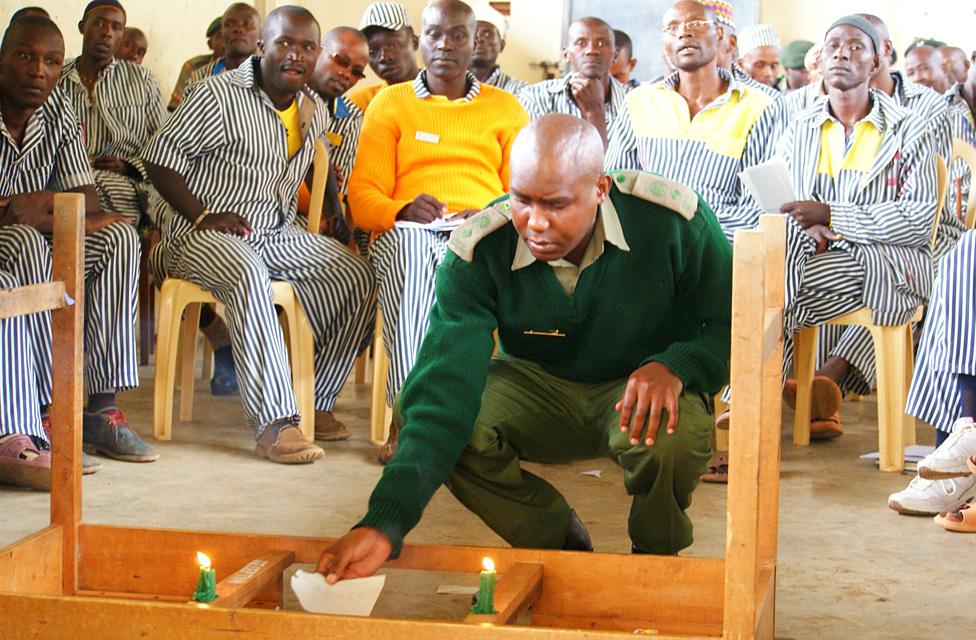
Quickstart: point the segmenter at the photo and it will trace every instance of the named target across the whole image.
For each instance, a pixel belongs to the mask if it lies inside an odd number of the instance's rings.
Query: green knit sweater
[[[470,263],[450,251],[436,275],[436,301],[430,314],[430,325],[415,364],[399,395],[403,423],[396,456],[389,462],[371,496],[367,515],[355,526],[375,526],[391,540],[396,557],[406,533],[416,525],[427,503],[446,478],[472,434],[494,346],[493,332],[497,326],[500,352],[539,364],[554,375],[574,382],[593,383],[623,380],[641,366],[655,360],[669,366],[689,392],[715,392],[727,382],[730,343],[731,249],[709,207],[699,197],[697,211],[689,221],[672,210],[618,190],[614,185],[611,194],[630,252],[607,243],[603,255],[581,273],[574,295],[566,294],[549,265],[539,262],[512,272],[518,234],[510,221],[477,242]],[[565,336],[527,334],[557,331]]]

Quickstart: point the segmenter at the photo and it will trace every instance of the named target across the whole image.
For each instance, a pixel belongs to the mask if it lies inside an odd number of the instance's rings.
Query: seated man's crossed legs
[[[298,429],[299,413],[292,387],[286,351],[273,300],[271,280],[291,282],[311,324],[315,347],[315,389],[316,423],[325,422],[335,431],[331,411],[353,364],[358,347],[369,328],[375,306],[375,282],[368,264],[332,239],[308,233],[294,226],[272,234],[253,232],[247,239],[212,231],[190,233],[165,249],[167,273],[191,281],[209,291],[224,305],[247,424],[256,429],[258,455],[280,463],[307,463],[322,458],[323,450],[306,440]]]
[[[614,409],[627,387],[627,379],[599,384],[574,383],[556,377],[533,363],[498,355],[491,363],[473,435],[448,479],[447,486],[458,499],[504,539],[515,547],[592,550],[586,530],[563,496],[545,480],[520,468],[522,461],[557,463],[601,457],[613,459],[624,471],[624,487],[632,498],[628,527],[633,552],[674,554],[692,544],[692,524],[685,512],[710,456],[710,438],[713,421],[706,398],[689,392],[680,397],[678,423],[673,435],[665,433],[666,411],[653,445],[631,444],[629,433],[619,431],[620,414]]]
[[[395,228],[381,234],[372,243],[369,258],[375,270],[379,289],[378,302],[382,315],[383,342],[391,360],[386,385],[387,402],[391,405],[415,362],[429,323],[429,314],[435,300],[435,274],[446,254],[449,233],[413,228]],[[398,430],[395,424],[391,424],[389,438],[379,455],[380,462],[385,464],[392,456],[396,449]]]

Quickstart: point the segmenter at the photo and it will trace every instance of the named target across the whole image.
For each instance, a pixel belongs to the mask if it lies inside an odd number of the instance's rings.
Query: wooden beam
[[[61,594],[62,584],[61,566],[62,560],[61,527],[51,526],[32,534],[12,544],[0,549],[0,592],[57,595]]]
[[[290,551],[277,551],[263,554],[217,584],[216,589],[218,598],[210,606],[229,608],[235,608],[244,607],[266,587],[280,582],[284,571],[287,567],[294,563],[295,554]]]
[[[63,282],[50,282],[39,284],[24,286],[13,289],[0,289],[0,319],[5,319],[17,316],[63,308],[66,302],[64,295],[65,290]]]
[[[491,557],[502,575],[516,562],[543,564],[546,587],[533,608],[533,620],[538,615],[600,619],[636,619],[655,623],[647,625],[664,630],[670,624],[691,623],[709,628],[722,626],[725,561],[718,558],[635,556],[628,554],[580,553],[548,550],[431,545],[406,545],[399,559],[386,564],[392,568],[479,572],[483,556]],[[93,591],[189,595],[197,581],[196,551],[206,552],[219,574],[242,566],[261,553],[279,550],[294,551],[296,563],[315,563],[331,539],[320,538],[156,529],[143,529],[85,524],[80,529],[82,556],[79,588]],[[622,584],[645,597],[623,598],[596,598],[592,594],[614,591]],[[274,600],[279,594],[267,589],[258,598],[263,601]]]
[[[60,525],[62,532],[62,589],[64,594],[71,595],[77,590],[78,534],[82,506],[81,485],[82,408],[83,370],[84,247],[84,196],[80,194],[55,194],[54,202],[53,280],[63,282],[64,291],[76,304],[52,311],[52,361],[58,365],[53,367],[51,419],[52,429],[52,483],[50,504],[52,525]]]
[[[497,614],[471,614],[466,617],[465,624],[484,624],[507,625],[515,623],[524,612],[535,603],[542,591],[543,575],[543,568],[541,564],[516,563],[502,575],[503,579],[498,582],[495,592],[494,604]]]
[[[0,594],[0,620],[17,620],[7,631],[12,640],[42,638],[97,638],[101,640],[129,640],[136,637],[145,640],[240,640],[244,638],[261,638],[267,640],[291,640],[298,638],[313,640],[362,640],[366,638],[395,638],[399,640],[570,640],[620,640],[620,633],[589,630],[583,632],[519,626],[484,626],[424,621],[390,620],[249,609],[225,609],[202,606],[196,607],[158,602],[145,602],[76,597],[34,596]],[[702,636],[655,635],[655,640],[716,640]]]

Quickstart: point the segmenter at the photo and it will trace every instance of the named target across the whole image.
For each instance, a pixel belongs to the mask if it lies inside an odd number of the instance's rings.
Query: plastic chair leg
[[[154,390],[154,437],[159,440],[170,441],[173,416],[173,401],[176,372],[176,361],[179,338],[178,330],[182,309],[177,303],[175,291],[178,285],[174,283],[164,282],[158,297],[159,305],[157,316],[159,325],[157,335]]]
[[[873,336],[877,363],[879,451],[879,470],[887,472],[900,472],[904,465],[904,452],[905,428],[904,411],[905,401],[906,359],[904,333],[906,326],[874,326],[870,327]]]
[[[796,407],[794,420],[793,443],[798,446],[808,446],[810,441],[810,419],[812,399],[812,386],[816,364],[816,352],[818,336],[818,327],[808,327],[797,332],[794,337],[794,367],[797,378],[797,384]]]
[[[193,303],[187,305],[182,324],[182,340],[181,353],[182,357],[180,374],[181,382],[180,407],[179,417],[181,421],[191,421],[193,412],[194,377],[197,346],[197,337],[200,313],[200,303]]]
[[[388,437],[388,427],[390,423],[387,414],[387,406],[385,388],[389,365],[389,361],[383,341],[382,330],[382,317],[379,309],[377,309],[374,333],[373,352],[373,363],[371,397],[370,424],[370,441],[374,444],[383,445]]]

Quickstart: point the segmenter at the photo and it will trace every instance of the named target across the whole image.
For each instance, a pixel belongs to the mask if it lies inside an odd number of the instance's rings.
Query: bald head
[[[477,22],[474,12],[470,6],[460,0],[435,0],[428,4],[422,12],[421,19],[422,25],[426,25],[434,22],[438,22],[442,17],[449,17],[468,26],[472,34],[475,32]]]
[[[292,5],[287,5],[276,8],[268,14],[261,31],[261,39],[266,41],[278,34],[286,23],[313,24],[315,29],[321,34],[320,26],[317,20],[312,13],[303,7]]]
[[[595,177],[602,173],[604,150],[602,139],[596,128],[581,118],[564,114],[549,114],[529,124],[518,134],[511,150],[510,169],[514,181],[516,175],[529,171],[550,171],[565,177],[568,182],[580,175]]]
[[[965,52],[959,47],[947,46],[942,46],[940,50],[946,62],[949,78],[951,83],[965,83],[968,73],[970,65],[969,59]]]
[[[944,93],[948,89],[950,82],[947,72],[947,65],[940,50],[928,45],[921,45],[914,48],[907,54],[905,62],[905,70],[907,78],[913,82],[927,86],[940,93]]]
[[[322,41],[323,47],[339,42],[355,41],[364,45],[368,46],[368,42],[366,37],[360,30],[347,26],[340,26],[330,30],[323,36]]]
[[[891,70],[888,68],[896,62],[897,57],[888,27],[882,19],[875,15],[866,13],[857,13],[856,15],[862,17],[875,27],[882,42],[882,51],[879,52],[882,64],[877,73],[887,73]]]

